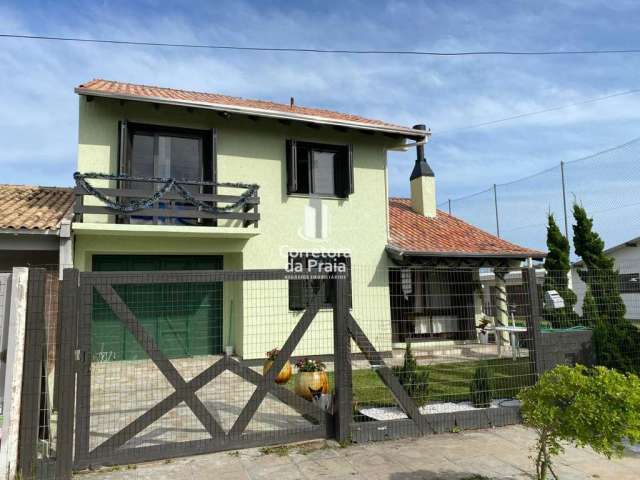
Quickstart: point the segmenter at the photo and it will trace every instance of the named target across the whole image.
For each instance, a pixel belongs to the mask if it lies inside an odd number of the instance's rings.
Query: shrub
[[[487,365],[483,363],[475,369],[474,375],[470,387],[470,397],[474,407],[479,408],[489,408],[492,399],[491,390],[491,373]]]
[[[601,367],[590,369],[580,365],[573,367],[561,365],[545,373],[536,385],[523,390],[518,396],[522,403],[522,413],[525,424],[535,429],[537,434],[535,462],[537,480],[545,480],[549,473],[557,478],[552,468],[552,457],[564,452],[561,442],[570,442],[580,447],[588,446],[609,458],[621,455],[624,449],[622,442],[624,438],[635,443],[640,441],[640,378],[631,374],[627,375]]]
[[[393,372],[400,382],[409,396],[413,399],[422,404],[426,403],[429,390],[429,371],[424,367],[418,367],[416,359],[412,352],[410,343],[407,341],[405,352],[403,365],[399,366],[393,367]]]

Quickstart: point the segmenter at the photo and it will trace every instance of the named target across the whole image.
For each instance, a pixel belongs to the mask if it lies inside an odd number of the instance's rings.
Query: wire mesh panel
[[[557,223],[564,233],[564,211],[561,167],[557,166],[536,174],[513,182],[497,185],[497,202],[500,227],[500,236],[516,244],[538,249],[542,251],[546,250],[546,235],[547,215],[552,212]]]
[[[594,229],[606,242],[606,246],[610,247],[630,240],[638,236],[640,231],[640,202],[637,197],[640,186],[640,171],[638,167],[640,156],[640,138],[621,146],[586,158],[565,163],[565,171],[569,209],[574,201],[582,205],[594,222]]]
[[[42,269],[30,269],[28,274],[27,309],[24,336],[24,362],[20,408],[21,412],[18,448],[19,465],[21,478],[29,479],[48,478],[55,478],[55,460],[58,449],[57,438],[58,416],[53,403],[57,340],[59,280],[57,271],[46,271]]]
[[[324,358],[328,372],[332,370],[332,312],[322,300],[325,285],[305,297],[299,308],[292,308],[294,292],[284,271],[242,272],[205,271],[201,272],[156,272],[81,274],[80,319],[79,335],[81,366],[78,379],[77,418],[75,445],[76,466],[133,463],[153,459],[326,436],[332,427],[328,410],[315,401],[328,394],[328,381],[302,383],[309,367],[301,362],[300,372],[293,373],[291,363],[297,358],[311,355]],[[328,376],[314,359],[315,373]]]
[[[458,199],[453,199],[446,203],[439,205],[440,209],[466,221],[488,232],[497,234],[496,216],[494,190],[492,188]]]
[[[363,330],[370,343],[357,342],[360,352],[370,361],[374,350],[379,354],[382,365],[366,361],[353,361],[353,403],[354,437],[358,440],[378,439],[409,434],[421,434],[465,428],[514,423],[518,420],[516,394],[535,381],[532,325],[527,282],[520,271],[496,270],[482,273],[477,269],[408,267],[382,270],[378,273],[381,282],[388,281],[388,289],[368,289],[360,300],[366,306],[360,315],[354,315],[356,322],[369,323]],[[367,268],[354,269],[353,275],[367,275]]]

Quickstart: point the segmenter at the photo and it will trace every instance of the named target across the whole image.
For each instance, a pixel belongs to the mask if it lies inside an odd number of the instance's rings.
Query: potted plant
[[[325,370],[326,365],[318,360],[314,360],[307,358],[296,361],[298,373],[295,379],[295,393],[307,400],[311,401],[314,393],[318,393],[327,394],[329,390],[328,376]]]
[[[284,384],[288,382],[292,375],[292,368],[290,362],[287,360],[281,370],[275,378],[275,382],[279,384]],[[263,375],[266,375],[268,371],[271,367],[279,354],[279,350],[275,348],[266,353],[266,359],[263,365]]]
[[[478,339],[480,344],[488,344],[489,338],[488,339],[489,333],[487,327],[489,326],[490,322],[488,319],[484,318],[480,321],[480,324],[476,327],[478,330]]]

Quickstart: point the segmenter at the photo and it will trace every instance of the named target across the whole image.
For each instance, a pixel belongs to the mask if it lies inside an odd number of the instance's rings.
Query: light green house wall
[[[349,250],[352,254],[353,276],[353,314],[380,349],[389,350],[392,342],[387,274],[374,273],[387,265],[385,246],[387,242],[387,208],[386,149],[399,142],[381,135],[341,132],[327,127],[316,129],[264,119],[256,121],[238,115],[226,120],[212,111],[166,106],[155,107],[148,103],[95,98],[90,102],[80,96],[78,166],[80,172],[117,173],[118,121],[125,119],[134,122],[202,129],[217,129],[217,164],[219,181],[259,183],[260,211],[259,234],[251,238],[227,238],[185,235],[164,236],[160,233],[143,236],[127,231],[106,235],[98,230],[88,231],[76,230],[75,249],[75,266],[81,270],[90,270],[92,255],[113,253],[142,254],[223,254],[226,269],[285,268],[287,251],[307,251],[320,249],[324,251]],[[298,233],[303,229],[304,211],[310,200],[303,196],[288,196],[286,192],[285,141],[288,137],[306,141],[353,145],[354,177],[355,192],[347,199],[323,199],[329,218],[329,233],[326,241],[307,240]],[[247,282],[243,285],[225,286],[224,331],[227,339],[231,322],[236,351],[246,358],[261,358],[266,350],[282,345],[299,317],[299,312],[289,312],[287,282]],[[299,355],[330,353],[332,349],[331,312],[322,311],[294,354]],[[84,223],[109,222],[107,216],[85,215]]]

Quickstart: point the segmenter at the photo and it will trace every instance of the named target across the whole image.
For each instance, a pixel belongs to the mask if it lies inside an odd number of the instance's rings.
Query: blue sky
[[[298,104],[324,107],[404,124],[426,123],[434,133],[426,152],[437,177],[439,201],[472,192],[613,146],[638,136],[640,94],[633,95],[478,129],[456,130],[464,126],[640,87],[640,55],[442,58],[234,52],[62,43],[0,39],[0,145],[1,182],[69,186],[75,165],[77,132],[77,101],[73,86],[95,77],[207,91],[286,102],[292,95]],[[0,6],[0,31],[23,34],[62,35],[152,41],[363,49],[494,50],[614,49],[640,47],[640,3],[632,1],[569,0],[542,2],[403,1],[213,2],[58,2],[3,2]],[[391,194],[406,195],[414,152],[392,155],[390,162]]]

